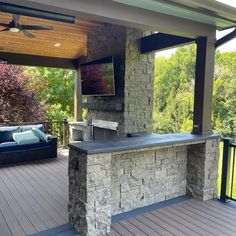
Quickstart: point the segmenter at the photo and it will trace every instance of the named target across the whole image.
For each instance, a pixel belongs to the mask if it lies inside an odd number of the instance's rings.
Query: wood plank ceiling
[[[16,33],[5,31],[0,32],[0,52],[4,52],[20,54],[35,55],[40,56],[61,58],[72,59],[76,59],[82,56],[86,55],[87,49],[87,36],[88,32],[92,30],[96,27],[100,27],[104,24],[96,22],[84,20],[77,18],[76,19],[74,24],[72,24],[48,20],[25,16],[20,16],[20,24],[23,25],[49,26],[53,26],[55,28],[52,30],[42,30],[38,31],[32,30],[28,31],[35,35],[35,38],[29,38],[25,36],[21,33]],[[5,13],[0,13],[0,23],[10,23],[12,19],[12,15]],[[53,46],[57,43],[61,43],[60,47]],[[5,28],[0,26],[0,31]]]

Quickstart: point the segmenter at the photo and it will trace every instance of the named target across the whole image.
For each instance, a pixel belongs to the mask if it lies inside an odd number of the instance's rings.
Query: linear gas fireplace
[[[117,134],[118,128],[118,122],[107,121],[103,120],[93,120],[92,123],[92,136],[93,140],[108,140],[118,138],[118,132]]]

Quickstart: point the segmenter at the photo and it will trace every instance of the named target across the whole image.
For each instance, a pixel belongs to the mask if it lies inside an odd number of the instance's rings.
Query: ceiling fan
[[[1,26],[6,28],[2,30],[0,30],[0,32],[7,31],[9,31],[14,33],[18,33],[19,32],[26,36],[26,37],[33,38],[36,36],[25,30],[53,30],[53,27],[51,26],[45,26],[27,25],[22,25],[19,23],[20,19],[20,15],[15,15],[14,13],[12,21],[8,24],[2,23],[0,23],[0,27]]]

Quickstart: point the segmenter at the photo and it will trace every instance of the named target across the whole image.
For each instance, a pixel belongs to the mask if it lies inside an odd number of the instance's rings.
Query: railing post
[[[6,126],[10,125],[11,121],[10,123],[10,120],[4,120],[4,126]]]
[[[67,148],[68,143],[67,140],[67,133],[68,125],[68,121],[65,117],[65,119],[63,119],[63,148]]]
[[[221,184],[221,188],[220,201],[225,202],[226,202],[227,198],[226,194],[227,188],[227,180],[229,165],[228,166],[229,161],[230,149],[230,145],[232,138],[226,137],[222,139],[223,141],[223,154],[222,169]]]

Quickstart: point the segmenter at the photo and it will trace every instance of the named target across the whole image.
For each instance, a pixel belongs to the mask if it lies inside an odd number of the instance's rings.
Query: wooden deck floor
[[[45,160],[21,164],[2,167],[0,169],[0,236],[23,236],[46,230],[54,227],[68,223],[67,202],[68,204],[68,179],[67,175],[68,167],[68,153],[65,149],[59,153],[59,157],[56,159]]]
[[[212,200],[210,201],[203,202],[193,199],[191,199],[143,214],[117,223],[112,224],[112,229],[109,236],[118,236],[122,235],[129,236],[144,236],[151,235],[149,236],[163,235],[167,236],[171,235],[180,236],[184,235],[191,236],[209,236],[214,235],[225,236],[227,235],[236,236],[236,209],[223,205],[218,202]]]
[[[67,202],[68,204],[68,179],[67,175],[68,159],[68,153],[63,150],[57,159],[40,161],[2,167],[0,169],[0,236],[24,236],[50,229],[68,223]],[[191,236],[200,235],[206,236],[217,235],[223,236],[228,235],[236,236],[236,209],[221,204],[215,201],[202,202],[192,199],[185,201],[139,215],[135,217],[112,224],[111,232],[108,236],[133,236],[178,235],[176,236],[185,235]]]

